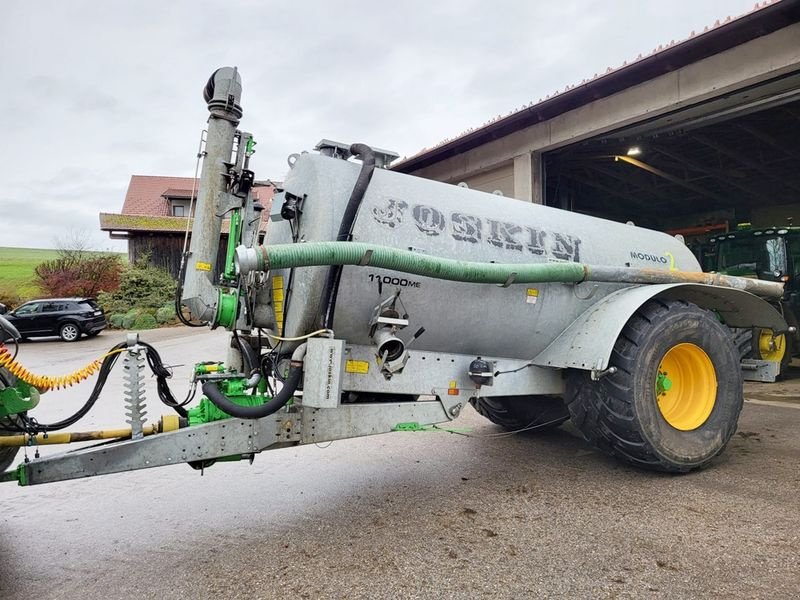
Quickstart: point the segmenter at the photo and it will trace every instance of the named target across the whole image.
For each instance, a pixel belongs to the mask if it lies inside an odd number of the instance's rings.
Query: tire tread
[[[529,427],[536,427],[540,425],[544,428],[556,427],[571,417],[563,401],[559,398],[547,396],[500,396],[498,397],[479,397],[470,399],[470,403],[478,413],[492,422],[508,430],[517,430]]]
[[[681,465],[661,458],[642,433],[632,405],[635,358],[627,351],[644,346],[653,322],[672,314],[691,311],[694,315],[703,310],[685,301],[668,301],[656,300],[649,302],[639,309],[626,325],[615,344],[609,363],[617,367],[617,372],[599,384],[591,380],[587,371],[572,370],[568,373],[565,400],[575,426],[591,444],[625,462],[641,468],[669,472],[686,472],[699,467],[695,465]],[[735,429],[733,427],[724,443],[714,455],[719,455]]]

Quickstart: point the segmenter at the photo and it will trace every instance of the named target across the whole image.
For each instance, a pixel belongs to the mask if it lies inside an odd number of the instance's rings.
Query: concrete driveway
[[[437,432],[401,433],[265,452],[253,464],[219,463],[201,474],[183,465],[29,488],[0,484],[0,598],[552,598],[796,598],[800,589],[800,455],[798,382],[749,386],[740,428],[725,453],[709,469],[680,477],[634,471],[593,450],[566,427],[547,433],[480,438]],[[203,330],[167,329],[143,334],[175,368],[175,395],[186,392],[190,367],[194,361],[225,358],[225,334]],[[89,361],[121,338],[108,331],[96,339],[70,344],[49,341],[24,343],[19,359],[33,370],[57,375]],[[95,411],[81,423],[80,429],[117,425],[124,421],[117,368]],[[91,390],[86,385],[45,395],[35,416],[45,421],[69,414]],[[456,423],[477,435],[495,435],[499,429],[469,409]],[[150,415],[167,413],[148,384]]]

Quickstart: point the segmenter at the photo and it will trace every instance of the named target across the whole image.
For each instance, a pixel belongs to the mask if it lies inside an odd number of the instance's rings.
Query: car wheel
[[[62,340],[66,342],[73,342],[79,339],[80,335],[80,331],[77,325],[73,323],[65,323],[60,327],[59,331],[59,335]]]

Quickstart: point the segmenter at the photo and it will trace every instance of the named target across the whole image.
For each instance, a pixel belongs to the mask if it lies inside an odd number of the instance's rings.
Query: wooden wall
[[[136,262],[144,253],[150,252],[150,263],[169,272],[176,281],[179,274],[184,238],[183,234],[166,234],[148,233],[140,234],[132,232],[128,244],[129,262]],[[224,265],[227,236],[222,235],[215,273],[220,273]]]

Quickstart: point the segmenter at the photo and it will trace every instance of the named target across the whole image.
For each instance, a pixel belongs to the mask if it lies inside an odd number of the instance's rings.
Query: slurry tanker
[[[154,347],[132,334],[78,373],[57,377],[32,374],[11,351],[11,340],[0,351],[0,461],[7,470],[20,446],[101,440],[64,453],[29,460],[6,472],[3,479],[27,485],[182,463],[203,469],[222,459],[250,459],[264,450],[398,431],[414,431],[452,422],[470,404],[482,415],[510,432],[555,427],[569,419],[590,443],[634,467],[682,473],[705,465],[723,450],[735,430],[742,405],[742,370],[731,330],[756,327],[778,337],[791,330],[768,300],[782,296],[782,283],[703,272],[680,237],[403,174],[388,168],[397,154],[359,143],[320,142],[314,151],[290,155],[288,172],[269,208],[254,200],[253,135],[240,129],[242,83],[235,67],[216,70],[202,92],[209,111],[190,245],[184,260],[176,305],[184,324],[230,330],[226,361],[196,364],[190,388],[202,390],[200,399],[177,400],[169,387],[170,372]],[[116,430],[69,431],[91,410],[110,372],[121,358],[124,370],[127,425]],[[73,415],[53,424],[34,418],[40,399],[95,373],[98,377],[86,403]],[[145,414],[143,381],[148,369],[156,376],[158,396],[171,413],[149,423]],[[224,220],[228,231],[226,246],[220,239]],[[16,333],[5,321],[9,339]]]

